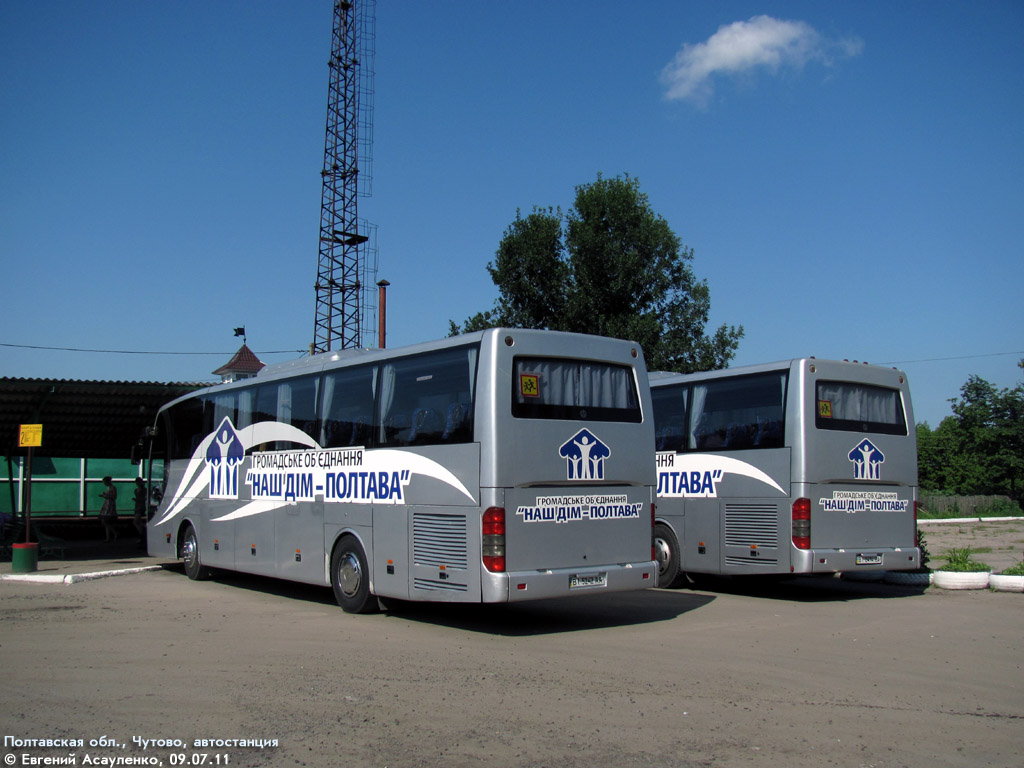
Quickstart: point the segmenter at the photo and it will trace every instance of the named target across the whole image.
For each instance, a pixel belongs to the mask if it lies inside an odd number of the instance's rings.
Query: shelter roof
[[[58,457],[104,458],[127,458],[146,426],[152,426],[157,410],[164,404],[184,394],[209,385],[200,383],[121,382],[17,378],[0,377],[0,453],[7,455],[22,455],[26,449],[18,448],[20,424],[43,424],[42,447],[34,449],[35,455]]]

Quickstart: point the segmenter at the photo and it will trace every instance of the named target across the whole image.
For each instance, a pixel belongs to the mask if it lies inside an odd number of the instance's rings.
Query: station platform
[[[81,519],[61,520],[44,518],[39,521],[39,527],[47,538],[41,539],[36,571],[29,573],[14,573],[10,554],[0,561],[0,580],[74,583],[78,581],[139,572],[173,566],[178,562],[172,559],[150,557],[139,544],[138,535],[130,523],[130,518],[122,518],[116,527],[118,538],[111,542],[104,542],[102,529],[96,519],[90,521]],[[32,520],[33,532],[37,521]]]

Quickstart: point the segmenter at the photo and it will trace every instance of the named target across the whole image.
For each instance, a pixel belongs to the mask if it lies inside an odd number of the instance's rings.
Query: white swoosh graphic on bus
[[[452,487],[475,503],[473,495],[455,475],[436,461],[414,453],[390,449],[364,450],[362,463],[358,467],[358,472],[369,473],[392,472],[397,468],[410,473],[433,478]],[[207,436],[199,445],[190,460],[177,491],[166,511],[153,525],[162,525],[178,515],[210,485],[210,475],[204,471],[206,464],[205,456],[215,436],[215,432]],[[290,425],[274,422],[263,422],[238,430],[237,435],[245,451],[257,444],[256,429],[259,428],[258,443],[285,441],[306,445],[314,449],[324,450],[304,432]],[[211,520],[215,522],[228,521],[268,512],[297,502],[260,499],[249,502],[225,515]],[[373,504],[399,504],[395,497],[373,500]]]
[[[161,525],[178,515],[197,495],[208,487],[210,481],[209,474],[201,471],[206,465],[205,456],[218,431],[213,431],[197,447],[191,458],[173,499],[164,514],[154,525]],[[309,435],[294,426],[277,422],[262,422],[239,430],[237,434],[244,450],[248,450],[256,444],[255,437],[256,428],[259,427],[259,443],[285,441],[297,443],[314,448],[320,447]]]
[[[785,495],[786,491],[772,478],[764,472],[751,464],[729,457],[712,454],[675,454],[676,464],[670,470],[682,472],[696,472],[700,473],[720,471],[724,473],[740,475],[765,483]],[[666,471],[666,468],[658,467],[659,474]]]

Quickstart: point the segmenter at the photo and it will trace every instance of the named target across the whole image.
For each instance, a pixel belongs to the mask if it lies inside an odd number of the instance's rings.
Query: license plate
[[[856,556],[856,565],[881,565],[883,561],[881,554],[861,554]]]
[[[588,588],[603,587],[607,586],[607,572],[603,572],[595,574],[576,574],[569,577],[569,589]]]

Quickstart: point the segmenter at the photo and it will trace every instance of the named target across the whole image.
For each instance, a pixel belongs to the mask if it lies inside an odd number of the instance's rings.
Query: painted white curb
[[[80,582],[115,576],[134,574],[148,571],[161,570],[163,566],[147,566],[135,568],[101,571],[89,573],[61,575],[39,574],[0,574],[0,580],[39,583],[62,583],[68,585]]]
[[[918,526],[922,525],[943,524],[952,524],[975,523],[1017,521],[1024,520],[1022,517],[1010,516],[1012,517],[979,517],[955,518],[917,519]]]

